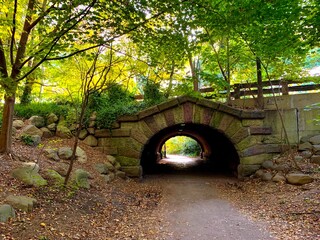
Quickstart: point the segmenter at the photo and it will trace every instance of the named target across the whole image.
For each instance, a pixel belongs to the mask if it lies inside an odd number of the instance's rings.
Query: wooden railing
[[[276,93],[278,95],[288,95],[291,93],[304,92],[304,93],[316,90],[320,90],[320,84],[316,84],[312,82],[290,81],[276,80],[271,81],[266,81],[262,83],[263,93],[265,95]],[[237,84],[231,85],[230,89],[230,93],[231,97],[235,99],[239,99],[243,97],[251,96],[256,97],[258,93],[257,83],[245,83],[243,84]],[[210,99],[216,98],[217,94],[214,87],[207,87],[199,89],[200,92],[206,94],[205,98]],[[218,92],[219,97],[224,97],[228,91],[226,90]],[[136,95],[135,98],[137,101],[143,99],[143,95]]]
[[[304,92],[309,92],[315,90],[320,90],[320,84],[315,84],[311,82],[307,83],[303,83],[296,81],[289,81],[291,82],[275,80],[270,82],[263,82],[262,86],[264,95],[271,94],[275,93],[279,95],[289,95],[289,93],[299,92],[303,91]],[[258,92],[257,83],[247,83],[243,84],[235,84],[231,86],[230,94],[232,98],[237,99],[247,96],[257,96]],[[214,92],[214,88],[210,87],[206,88],[199,89],[201,93],[209,93]],[[220,94],[226,93],[226,91],[220,91]],[[210,95],[206,98],[211,98]]]

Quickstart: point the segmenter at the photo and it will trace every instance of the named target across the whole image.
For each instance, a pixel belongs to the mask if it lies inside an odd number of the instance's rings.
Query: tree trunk
[[[258,91],[257,102],[256,106],[260,109],[263,109],[264,107],[263,91],[262,80],[262,70],[261,61],[259,57],[256,58],[257,77],[257,89]]]
[[[10,95],[12,96],[5,95],[5,101],[4,105],[2,118],[3,120],[1,129],[0,140],[0,152],[3,153],[9,153],[11,152],[12,132],[13,118],[15,99],[15,95]]]
[[[23,104],[29,104],[31,101],[31,94],[33,86],[33,84],[35,80],[35,74],[34,72],[27,76],[25,85],[23,91],[23,93],[21,97],[20,103]],[[28,65],[30,68],[34,67],[34,62],[36,61],[29,61]]]
[[[193,90],[196,92],[200,91],[199,90],[199,83],[197,75],[196,70],[195,62],[193,61],[192,56],[190,53],[188,57],[189,59],[189,63],[191,71],[192,78],[193,82]]]
[[[170,74],[168,87],[166,91],[165,96],[167,98],[171,95],[173,84],[173,78],[175,67],[175,62],[173,59],[172,63],[171,70]]]
[[[31,101],[31,95],[33,83],[29,81],[28,82],[28,78],[25,84],[25,87],[24,87],[22,96],[21,97],[20,103],[25,105],[30,103]],[[33,81],[32,79],[31,81]]]

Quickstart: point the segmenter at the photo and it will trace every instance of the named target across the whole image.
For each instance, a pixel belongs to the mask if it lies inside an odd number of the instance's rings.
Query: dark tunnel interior
[[[240,160],[237,151],[232,143],[225,135],[225,134],[215,129],[205,125],[189,123],[179,124],[168,127],[160,131],[150,138],[146,145],[144,147],[141,157],[141,164],[144,175],[155,174],[161,173],[167,171],[176,171],[176,170],[162,164],[159,164],[159,153],[163,144],[170,138],[181,135],[190,137],[197,141],[202,148],[204,161],[201,161],[201,164],[197,165],[192,171],[197,171],[215,173],[219,173],[229,175],[237,175],[237,167]]]

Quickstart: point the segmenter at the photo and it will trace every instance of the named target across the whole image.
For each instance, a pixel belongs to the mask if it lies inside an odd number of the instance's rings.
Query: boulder
[[[49,138],[53,137],[53,133],[47,128],[45,127],[40,128],[41,132],[42,130],[43,135],[41,135],[45,138]]]
[[[114,173],[110,173],[106,175],[102,175],[104,179],[106,182],[107,183],[109,183],[114,180],[115,176],[115,174]]]
[[[69,147],[60,147],[58,150],[58,155],[60,159],[67,160],[71,159],[72,155],[72,149]]]
[[[262,164],[262,167],[266,169],[274,169],[274,165],[272,161],[270,160],[266,160],[268,161],[264,161]]]
[[[266,171],[267,170],[260,169],[256,171],[255,174],[256,177],[261,178]]]
[[[11,205],[7,204],[2,204],[4,205],[0,205],[0,222],[7,222],[9,219],[14,218],[15,218],[16,214],[15,216],[15,211],[13,207]]]
[[[13,127],[17,129],[20,129],[24,127],[24,122],[21,120],[14,120],[13,123]]]
[[[88,131],[86,129],[82,129],[80,132],[79,137],[80,140],[84,140],[88,135]]]
[[[6,198],[6,202],[15,208],[20,210],[23,211],[27,212],[31,212],[37,203],[37,200],[33,198],[24,196],[18,196],[10,195]]]
[[[60,137],[61,138],[70,138],[72,137],[72,133],[71,133],[70,129],[65,126],[61,124],[58,124],[56,130],[56,136]]]
[[[129,166],[127,167],[123,167],[121,168],[123,172],[125,172],[127,176],[132,177],[141,177],[142,175],[142,170],[141,166]]]
[[[106,167],[107,167],[110,172],[114,172],[116,169],[114,165],[113,166],[110,162],[106,162],[104,163]]]
[[[98,140],[92,135],[87,136],[83,141],[83,143],[84,143],[89,146],[94,147],[98,145]]]
[[[52,124],[47,125],[47,128],[51,131],[55,132],[57,128],[57,124],[56,123],[52,123]]]
[[[31,138],[30,139],[31,141],[29,145],[36,146],[38,146],[39,145],[41,141],[41,137],[38,135],[33,135],[29,137]]]
[[[282,163],[278,165],[275,165],[274,170],[286,172],[290,170],[290,166],[286,163]]]
[[[313,155],[310,160],[311,163],[314,163],[320,165],[320,155]]]
[[[310,150],[311,151],[313,147],[311,143],[309,142],[305,142],[301,144],[299,144],[298,149],[299,151],[303,151]]]
[[[32,168],[29,166],[22,166],[12,170],[11,175],[18,180],[29,186],[32,186],[39,187],[47,185],[47,181],[37,172],[39,171],[35,169],[37,168]]]
[[[80,188],[84,188],[89,189],[90,187],[89,177],[90,178],[91,178],[91,174],[86,171],[82,169],[78,169],[74,172],[74,176],[73,176],[75,184]]]
[[[56,114],[52,113],[51,113],[47,116],[46,121],[47,125],[49,125],[55,123],[59,120]]]
[[[77,160],[78,161],[81,163],[86,163],[87,161],[87,157],[86,153],[83,149],[78,146],[77,146],[76,150],[76,154]]]
[[[55,161],[60,161],[60,159],[58,155],[58,151],[54,149],[44,149],[44,152],[47,158],[48,158]]]
[[[320,143],[320,135],[316,135],[316,136],[311,137],[309,140],[310,143],[314,145],[319,145]]]
[[[45,119],[43,117],[39,116],[33,116],[30,118],[29,119],[30,124],[31,124],[37,127],[38,128],[44,127],[45,125]]]
[[[309,139],[315,135],[308,135],[306,136],[301,137],[300,142],[301,143],[309,142]]]
[[[240,164],[238,167],[238,176],[240,177],[244,177],[249,176],[255,173],[260,167],[260,165],[250,165]]]
[[[93,128],[87,128],[87,131],[90,133],[88,134],[94,135],[95,133],[95,128],[91,127]]]
[[[287,182],[290,184],[297,185],[301,185],[311,183],[314,179],[310,176],[306,174],[300,173],[290,173],[286,175]]]
[[[111,155],[107,155],[107,161],[114,165],[115,165],[116,161],[116,158],[115,157]]]
[[[51,169],[47,169],[45,173],[46,178],[54,182],[55,185],[62,186],[64,184],[65,178],[62,176],[56,171]]]
[[[280,173],[277,173],[272,179],[273,182],[280,182],[285,183],[286,181],[286,179],[284,175]]]
[[[126,179],[126,173],[122,171],[116,171],[115,175],[120,178],[125,179]]]
[[[313,153],[317,155],[320,155],[320,145],[319,144],[317,145],[313,145]]]
[[[311,151],[307,150],[301,152],[301,156],[305,158],[309,158],[313,155]]]
[[[108,174],[109,172],[109,170],[106,164],[104,163],[98,163],[94,165],[95,170],[96,170],[101,174]]]
[[[43,133],[40,129],[33,125],[28,125],[24,127],[21,132],[21,135],[28,135],[30,136],[37,135],[41,137],[42,137]]]
[[[271,181],[273,177],[273,175],[269,172],[265,172],[261,177],[262,180],[265,181]]]
[[[24,162],[23,164],[22,162],[22,167],[26,169],[28,169],[33,172],[36,173],[38,173],[40,169],[39,165],[37,163],[33,162]]]
[[[114,166],[115,170],[120,170],[121,168],[121,166],[119,162],[115,162]]]
[[[62,176],[64,177],[68,174],[67,173],[69,166],[69,164],[66,164],[63,163],[59,164],[57,167],[56,165],[54,170]]]

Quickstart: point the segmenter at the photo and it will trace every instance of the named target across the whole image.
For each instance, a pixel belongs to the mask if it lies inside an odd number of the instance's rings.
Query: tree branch
[[[4,76],[2,77],[7,78],[8,76],[6,61],[6,57],[5,57],[3,45],[1,37],[0,39],[0,73]]]
[[[10,60],[12,66],[14,63],[13,51],[15,40],[16,24],[17,5],[17,0],[14,0],[14,7],[13,18],[12,22],[13,26],[11,35],[10,48]]]

